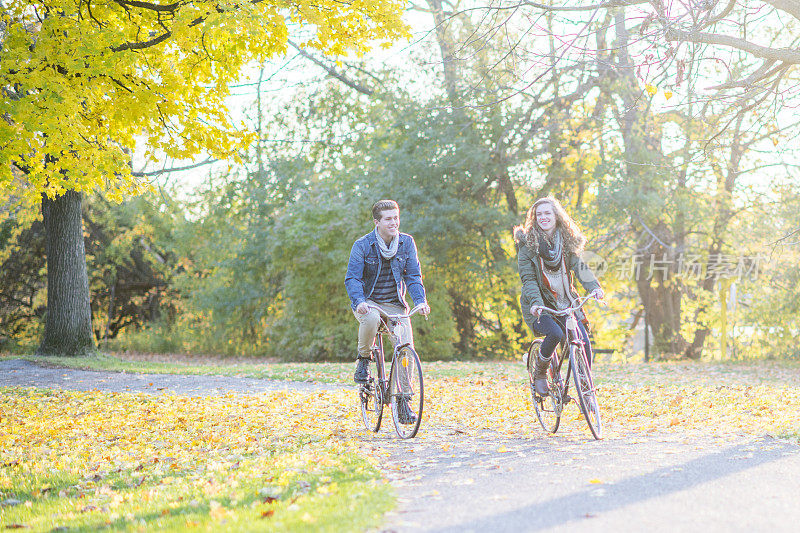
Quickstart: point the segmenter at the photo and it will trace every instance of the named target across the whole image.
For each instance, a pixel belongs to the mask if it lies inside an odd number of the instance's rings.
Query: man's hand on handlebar
[[[356,313],[363,315],[369,312],[369,308],[376,306],[372,306],[366,302],[361,302],[356,308]],[[425,316],[428,316],[431,311],[430,306],[426,303],[424,303],[419,306],[419,313]]]
[[[593,290],[590,295],[597,299],[599,301],[604,301],[605,297],[604,291],[600,288],[596,288],[598,289]]]

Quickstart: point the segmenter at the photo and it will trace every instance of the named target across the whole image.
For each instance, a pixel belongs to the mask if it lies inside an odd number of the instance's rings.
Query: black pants
[[[541,347],[541,357],[547,359],[551,357],[557,345],[565,339],[566,335],[566,328],[563,317],[555,318],[549,315],[543,314],[533,323],[532,328],[535,335],[545,337]],[[589,366],[592,364],[593,354],[587,330],[582,322],[578,320],[578,328],[585,347],[586,355]]]

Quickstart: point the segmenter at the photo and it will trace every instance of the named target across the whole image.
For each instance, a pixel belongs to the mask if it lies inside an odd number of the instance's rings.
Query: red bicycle
[[[394,425],[398,436],[404,439],[413,438],[418,432],[422,417],[424,401],[424,390],[421,363],[418,355],[410,343],[400,344],[400,328],[405,327],[401,319],[410,318],[424,306],[416,306],[407,314],[387,315],[378,306],[368,306],[379,311],[381,320],[372,348],[369,365],[370,379],[359,386],[359,399],[362,418],[366,428],[374,432],[380,429],[384,405],[390,404]],[[392,339],[394,345],[389,376],[386,375],[383,336],[388,334]]]
[[[534,384],[534,367],[543,339],[536,339],[532,342],[524,359],[529,373],[529,384],[533,403],[538,420],[545,430],[554,433],[558,430],[563,409],[572,399],[568,394],[570,374],[573,379],[580,409],[584,416],[591,432],[595,439],[602,439],[603,427],[595,387],[587,357],[587,353],[579,330],[577,318],[575,314],[588,300],[597,298],[591,295],[578,299],[575,306],[561,310],[556,310],[543,306],[537,307],[556,316],[566,317],[566,337],[551,360],[546,374],[548,393],[542,396],[537,393]]]

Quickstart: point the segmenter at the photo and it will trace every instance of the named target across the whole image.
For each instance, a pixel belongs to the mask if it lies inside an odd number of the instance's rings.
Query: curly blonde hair
[[[552,196],[548,196],[536,200],[527,212],[525,220],[523,224],[514,228],[515,239],[520,243],[524,243],[538,250],[539,238],[549,240],[546,234],[536,223],[536,210],[538,206],[548,203],[552,206],[556,219],[556,228],[561,231],[565,251],[577,255],[584,251],[586,240],[583,234],[575,222],[567,213],[560,202]]]

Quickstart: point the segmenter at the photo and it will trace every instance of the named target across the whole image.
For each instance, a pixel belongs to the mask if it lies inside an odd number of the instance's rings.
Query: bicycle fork
[[[582,338],[576,317],[574,315],[570,315],[566,321],[566,327],[572,339],[570,345],[576,347],[576,357],[582,356],[586,359],[588,355],[585,348],[585,343]],[[595,395],[595,388],[592,380],[583,375],[580,376],[583,390],[584,386],[584,382],[587,387],[585,392],[589,392]],[[570,363],[570,371],[575,371],[572,367],[572,360]],[[586,362],[587,367],[589,363],[587,358]],[[569,373],[568,371],[567,382],[569,379]],[[574,362],[578,365],[577,361]]]

